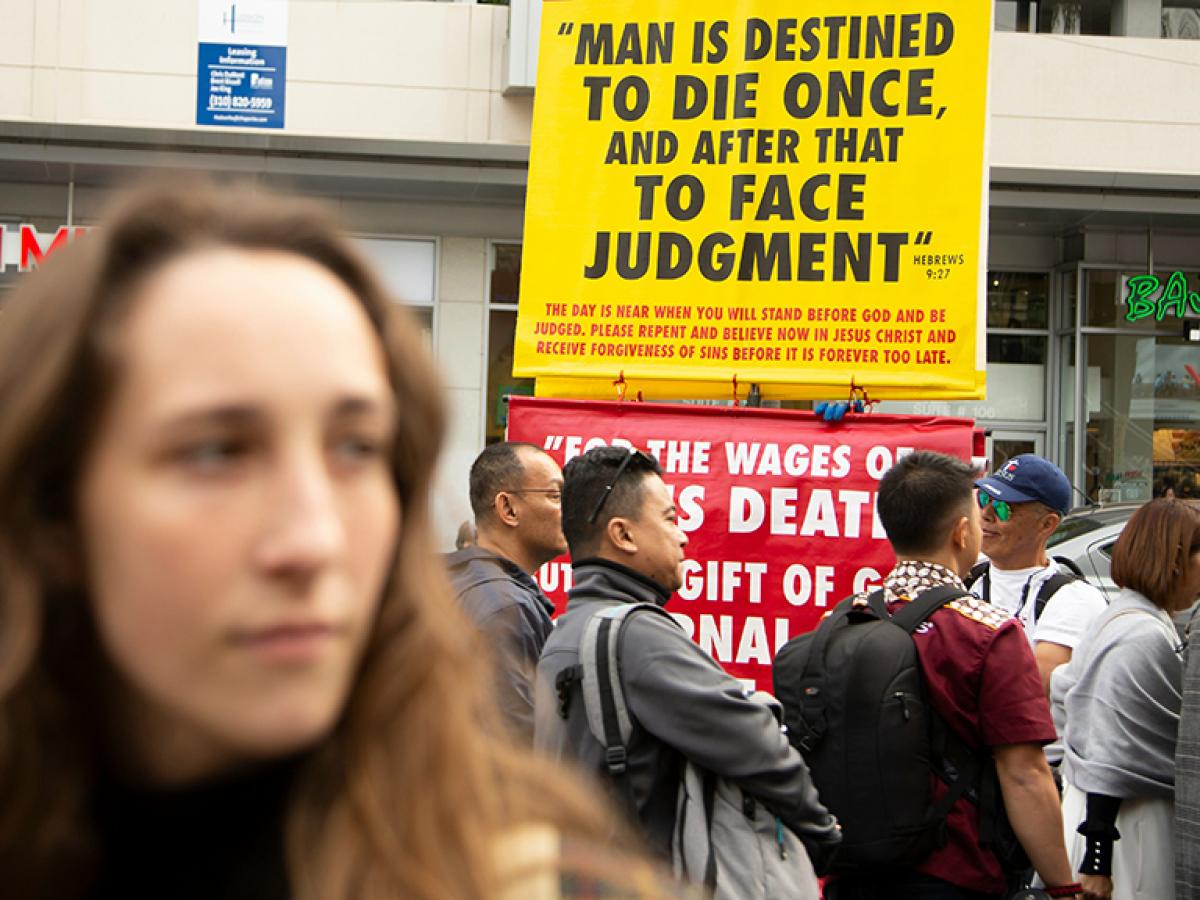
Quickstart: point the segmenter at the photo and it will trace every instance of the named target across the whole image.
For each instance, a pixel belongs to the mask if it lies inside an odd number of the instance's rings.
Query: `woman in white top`
[[[1051,697],[1056,724],[1064,738],[1064,825],[1072,863],[1080,874],[1087,898],[1163,900],[1174,895],[1173,834],[1175,751],[1181,702],[1182,652],[1170,615],[1191,605],[1200,591],[1200,512],[1181,500],[1159,499],[1146,504],[1132,516],[1115,548],[1112,563],[1113,580],[1122,590],[1107,610],[1095,621],[1068,664],[1053,672]]]

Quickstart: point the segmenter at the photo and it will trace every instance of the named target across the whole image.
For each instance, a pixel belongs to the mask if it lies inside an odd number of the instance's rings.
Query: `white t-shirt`
[[[1036,617],[1037,595],[1043,584],[1060,569],[1052,560],[1047,566],[1012,570],[1000,570],[992,563],[986,576],[977,580],[970,590],[977,596],[984,597],[984,581],[990,581],[989,602],[1021,620],[1031,645],[1044,641],[1062,645],[1074,649],[1093,620],[1103,612],[1107,604],[1099,590],[1082,580],[1076,580],[1059,588],[1047,603],[1040,618]]]

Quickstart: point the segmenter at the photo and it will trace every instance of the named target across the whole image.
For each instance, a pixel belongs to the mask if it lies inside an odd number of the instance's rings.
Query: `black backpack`
[[[1051,559],[1061,567],[1065,567],[1068,571],[1059,570],[1042,583],[1035,598],[1034,622],[1039,621],[1047,604],[1057,591],[1066,585],[1081,580],[1086,580],[1078,565],[1067,557],[1056,556]],[[972,567],[965,581],[967,588],[971,588],[979,579],[987,577],[990,570],[990,561],[984,560]],[[990,604],[990,578],[983,583],[982,599]],[[1026,598],[1022,597],[1021,607],[1023,608]]]
[[[876,869],[913,866],[946,842],[945,816],[962,795],[978,803],[980,793],[993,793],[983,775],[984,755],[968,748],[936,714],[928,700],[912,633],[937,610],[968,593],[954,586],[941,586],[922,593],[893,616],[888,614],[882,590],[868,596],[868,607],[853,607],[853,597],[844,599],[815,630],[790,641],[777,654],[773,667],[775,693],[783,705],[789,739],[808,764],[822,801],[839,820],[844,835],[836,865],[838,869]],[[944,779],[950,789],[933,805],[930,772]]]

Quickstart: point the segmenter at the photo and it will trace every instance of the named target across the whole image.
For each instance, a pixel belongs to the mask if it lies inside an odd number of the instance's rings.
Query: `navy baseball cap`
[[[1032,454],[1022,454],[1012,458],[993,473],[975,482],[975,486],[996,499],[1012,503],[1038,501],[1063,515],[1069,511],[1072,499],[1072,488],[1066,475],[1055,465],[1042,457]]]

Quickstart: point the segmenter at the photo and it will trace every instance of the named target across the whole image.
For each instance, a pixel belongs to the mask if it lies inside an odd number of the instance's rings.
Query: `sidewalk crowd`
[[[1007,897],[1163,898],[1192,896],[1191,807],[1176,808],[1176,757],[1183,697],[1185,645],[1171,617],[1192,608],[1200,595],[1200,511],[1178,499],[1152,500],[1133,515],[1114,551],[1112,571],[1120,592],[1113,601],[1047,556],[1047,542],[1071,506],[1072,488],[1063,472],[1044,458],[1023,454],[980,480],[965,463],[927,451],[904,457],[881,479],[877,511],[898,560],[877,593],[847,598],[813,634],[793,640],[775,659],[775,692],[783,703],[782,723],[697,647],[669,617],[655,614],[679,587],[686,542],[656,460],[641,451],[599,447],[570,462],[560,476],[537,447],[499,444],[484,452],[536,460],[491,497],[495,509],[529,494],[525,523],[512,519],[508,539],[517,543],[560,515],[576,578],[565,611],[553,628],[545,618],[538,629],[540,653],[523,652],[524,667],[506,669],[507,688],[536,698],[513,722],[524,730],[532,713],[536,747],[598,776],[656,853],[721,896],[763,896],[760,872],[687,873],[680,841],[688,765],[735,784],[801,840],[816,870],[789,895],[835,899]],[[864,622],[901,624],[911,637],[920,674],[911,702],[927,707],[930,742],[918,750],[926,794],[904,795],[894,787],[908,762],[902,746],[910,733],[874,735],[889,713],[861,696],[870,663],[883,651],[865,636]],[[617,622],[609,652],[630,728],[607,735],[602,724],[606,688],[590,689],[581,656],[595,651],[585,636],[589,625],[606,617]],[[509,564],[499,546],[484,538],[473,554]],[[538,591],[512,600],[514,607],[549,609]],[[892,834],[925,835],[901,847],[888,834]],[[500,639],[501,658],[510,659],[516,643]],[[513,581],[528,586],[526,572],[516,572]]]
[[[663,611],[680,585],[687,542],[657,459],[641,450],[598,446],[560,466],[536,445],[500,443],[483,450],[469,474],[473,517],[447,558],[433,549],[430,484],[448,417],[420,331],[322,210],[259,192],[165,183],[124,196],[97,230],[52,256],[7,298],[0,321],[0,879],[5,897],[54,900],[166,897],[188,900],[553,900],[557,898],[1071,898],[1160,900],[1200,898],[1200,667],[1175,622],[1200,596],[1200,510],[1179,499],[1154,499],[1132,515],[1112,555],[1115,600],[1061,570],[1045,546],[1072,502],[1068,479],[1046,459],[1020,455],[984,478],[958,459],[921,450],[902,458],[881,478],[876,509],[898,561],[874,589],[845,599],[811,632],[793,639],[775,657],[773,695],[746,692]],[[559,619],[534,577],[538,567],[569,550],[575,584]]]

